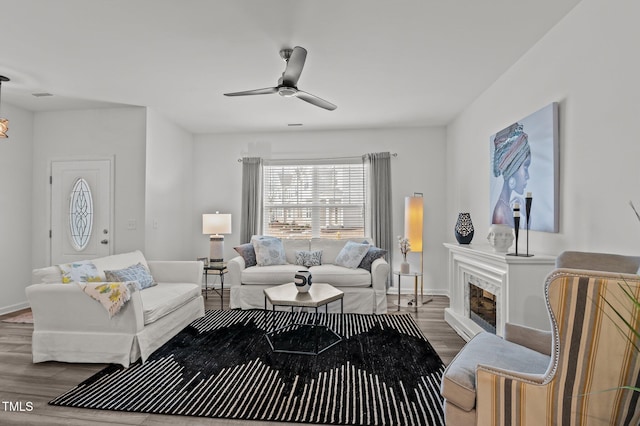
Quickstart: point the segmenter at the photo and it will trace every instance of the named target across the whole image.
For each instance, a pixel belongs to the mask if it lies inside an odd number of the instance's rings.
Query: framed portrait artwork
[[[506,224],[514,227],[514,207],[518,204],[520,208],[520,227],[524,229],[526,225],[525,197],[530,196],[532,200],[529,224],[531,231],[558,232],[559,215],[558,211],[559,167],[558,126],[558,103],[551,103],[545,107],[499,131],[490,137],[490,213],[491,223]]]

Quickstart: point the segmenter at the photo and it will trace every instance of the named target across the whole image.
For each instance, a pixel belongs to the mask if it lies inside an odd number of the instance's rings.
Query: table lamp
[[[202,233],[210,235],[210,262],[222,262],[224,257],[224,236],[219,234],[230,234],[232,229],[231,220],[231,214],[221,214],[217,212],[214,214],[202,214]]]

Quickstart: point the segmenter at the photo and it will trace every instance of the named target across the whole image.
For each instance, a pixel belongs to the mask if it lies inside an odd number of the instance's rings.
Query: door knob
[[[108,244],[108,240],[106,239],[104,239],[99,242],[104,245]]]

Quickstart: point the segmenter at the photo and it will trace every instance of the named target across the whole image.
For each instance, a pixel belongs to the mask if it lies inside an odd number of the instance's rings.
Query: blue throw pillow
[[[256,266],[257,263],[255,250],[252,243],[246,243],[241,245],[233,248],[244,260],[245,262],[245,267]]]
[[[136,281],[138,290],[140,290],[157,285],[150,272],[141,262],[137,264],[120,270],[105,270],[105,276],[108,282],[117,282]]]
[[[251,241],[255,250],[257,266],[283,265],[287,264],[285,253],[282,241],[278,238],[269,236],[252,236]]]
[[[370,272],[371,272],[371,268],[372,264],[375,260],[384,256],[387,254],[387,250],[382,249],[374,246],[371,246],[357,268],[362,268]]]
[[[368,243],[362,244],[350,241],[348,241],[342,249],[336,258],[334,264],[340,266],[346,267],[352,269],[356,269],[366,254],[370,246]]]

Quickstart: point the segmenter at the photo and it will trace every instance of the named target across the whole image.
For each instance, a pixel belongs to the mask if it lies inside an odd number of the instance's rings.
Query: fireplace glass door
[[[469,311],[471,319],[485,330],[494,334],[496,334],[496,296],[490,292],[479,287],[469,282]]]

